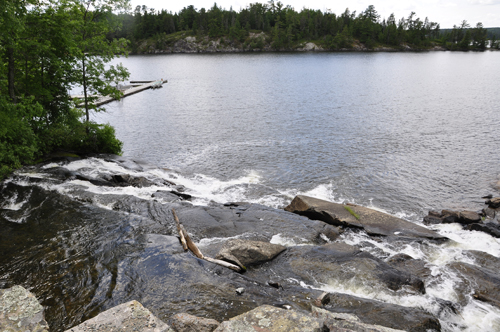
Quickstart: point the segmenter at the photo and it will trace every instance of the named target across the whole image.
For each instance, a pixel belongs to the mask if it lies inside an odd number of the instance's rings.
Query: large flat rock
[[[297,195],[285,210],[317,220],[321,220],[331,225],[358,228],[362,228],[370,235],[393,236],[423,238],[438,240],[446,240],[447,238],[433,231],[426,228],[379,211],[353,204],[345,205],[301,195]],[[349,210],[354,211],[355,217]]]
[[[290,332],[320,332],[324,331],[323,326],[323,321],[310,315],[305,314],[294,310],[287,310],[267,305],[263,305],[253,310],[238,316],[232,318],[228,321],[223,322],[215,331],[216,332],[262,331],[271,332],[285,331]]]
[[[41,305],[33,294],[21,286],[15,286],[8,289],[0,289],[0,331],[17,332],[48,332],[49,328],[47,323],[44,318],[44,313],[42,305]]]
[[[439,320],[433,315],[422,309],[414,307],[407,307],[358,297],[351,295],[339,293],[329,293],[321,300],[325,304],[324,309],[336,313],[341,313],[354,315],[358,317],[362,323],[373,324],[406,331],[411,332],[430,332],[441,331],[441,326]]]
[[[101,313],[95,317],[84,322],[83,323],[68,330],[65,332],[89,332],[93,331],[108,332],[174,332],[168,325],[157,318],[148,310],[138,302],[134,300],[129,302],[119,305]]]

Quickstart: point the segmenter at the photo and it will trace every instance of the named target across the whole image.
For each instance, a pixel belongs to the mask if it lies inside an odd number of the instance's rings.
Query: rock
[[[239,295],[243,295],[245,291],[245,288],[241,287],[236,289],[236,293]]]
[[[458,287],[457,291],[461,294],[468,294],[473,293],[473,297],[481,301],[487,302],[495,306],[500,307],[500,278],[498,275],[498,271],[493,271],[477,266],[461,262],[454,262],[447,265],[447,267],[456,272],[462,277],[462,283]]]
[[[500,271],[500,258],[494,256],[482,251],[472,250],[464,251],[463,252],[464,255],[474,260],[474,264],[484,269],[490,270],[494,275]]]
[[[422,279],[425,279],[431,275],[431,270],[426,266],[426,262],[419,259],[415,259],[408,255],[400,253],[393,256],[386,260],[387,263],[396,269],[404,271],[413,275],[417,276]]]
[[[106,332],[113,332],[117,331],[130,332],[174,332],[168,325],[157,318],[148,310],[142,306],[143,305],[134,300],[129,302],[119,305],[101,313],[95,317],[84,322],[66,331],[67,332],[89,332],[93,331]]]
[[[228,321],[222,322],[219,327],[214,331],[219,332],[229,332],[252,331],[281,332],[285,331],[290,332],[324,332],[322,320],[294,310],[287,310],[267,305],[263,305],[241,315],[232,318]]]
[[[10,332],[49,332],[49,327],[44,318],[44,311],[42,306],[33,294],[21,286],[16,286],[6,289],[0,289],[0,330]]]
[[[298,280],[302,280],[307,284],[317,285],[341,283],[345,285],[363,285],[364,287],[378,289],[384,291],[388,288],[395,291],[404,289],[417,293],[426,293],[423,281],[415,275],[397,269],[378,258],[353,246],[343,243],[331,243],[320,246],[302,246],[290,247],[273,261],[266,263],[264,268],[257,270],[251,269],[247,271],[247,276],[259,280],[266,278],[271,279],[275,274]],[[289,286],[283,284],[285,290]]]
[[[413,332],[441,331],[441,326],[439,320],[431,314],[421,309],[412,307],[406,307],[357,297],[350,295],[338,293],[329,293],[329,303],[323,308],[331,312],[352,314],[358,317],[362,323],[372,324]]]
[[[489,205],[487,206],[493,209],[500,208],[500,197],[495,197],[488,200],[487,200],[485,204]]]
[[[478,213],[471,211],[463,211],[459,212],[459,222],[462,224],[468,224],[477,223],[481,223],[481,217]]]
[[[244,269],[248,266],[253,265],[257,265],[265,262],[271,260],[286,249],[284,246],[261,241],[256,241],[236,239],[233,239],[226,242],[219,253],[214,257],[217,259],[224,260],[237,265]]]
[[[142,188],[143,187],[147,187],[155,185],[155,183],[149,180],[144,177],[134,177],[128,174],[118,174],[112,176],[114,182],[121,185],[130,185],[136,187]]]
[[[480,224],[476,223],[467,225],[463,228],[471,231],[481,231],[491,235],[492,236],[498,238],[500,238],[500,225],[495,223],[491,223]]]
[[[361,206],[350,204],[349,207],[359,218],[359,220],[346,209],[344,205],[330,202],[306,196],[300,195],[294,198],[290,205],[285,208],[286,211],[292,212],[306,216],[312,219],[321,220],[332,225],[358,228],[362,228],[370,235],[396,236],[417,237],[439,240],[446,240],[447,238],[433,231],[415,224],[390,215]]]
[[[442,212],[432,210],[428,212],[428,215],[431,216],[440,218],[442,216],[441,213]]]
[[[443,219],[441,217],[437,217],[433,215],[429,215],[424,217],[423,222],[426,225],[439,224],[443,223]]]
[[[171,317],[170,323],[171,327],[177,332],[211,332],[215,330],[220,324],[219,322],[213,319],[202,318],[187,314],[188,313],[180,313],[175,315]]]
[[[487,207],[482,210],[482,211],[485,217],[492,219],[494,219],[496,215],[497,210]]]
[[[320,308],[312,307],[312,316],[317,318],[323,321],[325,326],[331,331],[350,332],[350,331],[355,332],[404,332],[403,330],[398,330],[378,325],[365,324],[356,316],[351,314],[341,313],[334,313]]]
[[[441,212],[443,223],[455,223],[459,222],[459,212],[450,210],[442,210],[442,214]]]
[[[177,191],[173,190],[170,192],[180,197],[185,200],[188,200],[192,198],[192,195],[187,194]]]
[[[483,196],[480,198],[486,199],[490,199],[494,196],[492,194],[488,194],[488,195]]]
[[[170,202],[174,202],[180,200],[180,197],[172,192],[170,191],[163,190],[159,190],[150,196],[159,199],[160,199],[163,201]]]

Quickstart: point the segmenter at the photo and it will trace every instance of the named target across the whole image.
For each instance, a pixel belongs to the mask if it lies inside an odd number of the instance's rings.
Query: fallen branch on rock
[[[174,217],[177,227],[178,233],[179,231],[180,240],[185,251],[186,250],[190,250],[197,257],[233,270],[237,272],[241,272],[241,268],[238,266],[225,261],[204,256],[193,241],[191,239],[184,227],[180,222],[176,214],[174,209],[172,207],[172,213]]]
[[[178,218],[174,209],[172,207],[172,213],[177,226],[177,231],[179,232],[180,240],[184,250],[188,250],[188,247],[183,233],[181,227],[180,222]]]

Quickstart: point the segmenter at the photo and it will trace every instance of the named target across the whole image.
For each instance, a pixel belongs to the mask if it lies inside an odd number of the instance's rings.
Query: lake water
[[[130,71],[132,80],[169,80],[162,89],[146,91],[106,105],[107,112],[98,114],[94,119],[112,124],[124,145],[124,156],[136,158],[179,171],[197,196],[216,201],[250,201],[278,207],[288,204],[295,194],[302,193],[339,202],[351,202],[378,208],[411,220],[419,220],[431,209],[454,208],[482,209],[481,196],[490,193],[498,195],[500,175],[500,117],[497,112],[500,101],[499,84],[500,52],[469,53],[433,52],[429,53],[372,53],[160,55],[135,56],[119,59]]]

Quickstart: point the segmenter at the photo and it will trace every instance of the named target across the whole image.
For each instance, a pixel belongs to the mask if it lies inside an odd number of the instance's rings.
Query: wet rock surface
[[[499,238],[500,238],[500,225],[496,223],[490,222],[482,224],[480,224],[476,223],[465,226],[464,229],[472,231],[480,231],[489,234],[494,237]]]
[[[265,269],[249,269],[248,275],[258,279],[272,279],[272,275],[268,271],[306,281],[310,284],[332,284],[341,283],[347,285],[354,285],[359,284],[369,287],[386,288],[392,290],[400,290],[404,287],[413,292],[420,293],[426,293],[423,281],[415,275],[394,268],[382,260],[345,243],[332,243],[321,246],[299,246],[289,248],[274,260],[264,265]]]
[[[31,292],[20,286],[15,286],[8,289],[0,289],[0,330],[10,332],[49,332],[49,327],[44,318],[44,311],[42,306]]]
[[[431,270],[425,265],[427,265],[425,261],[419,259],[415,259],[408,255],[404,254],[397,254],[390,257],[386,261],[389,265],[399,270],[401,270],[411,274],[417,276],[423,280],[427,279],[431,274]]]
[[[291,311],[267,305],[263,305],[251,311],[232,318],[228,321],[222,322],[220,326],[214,331],[219,332],[255,331],[261,331],[276,332],[280,331],[299,332],[325,332],[323,321],[308,314],[292,310]]]
[[[323,321],[324,325],[329,331],[348,332],[403,332],[403,330],[398,330],[378,325],[367,324],[362,322],[357,316],[351,314],[341,313],[336,313],[332,312],[316,307],[312,307],[312,315],[317,318]]]
[[[418,332],[441,331],[441,326],[439,320],[429,313],[421,309],[415,308],[410,308],[362,298],[350,295],[337,293],[326,294],[324,301],[325,303],[324,309],[332,312],[353,314],[359,318],[363,323],[379,325],[412,332]]]
[[[65,332],[94,332],[92,331],[109,332],[121,331],[128,332],[175,332],[168,325],[154,316],[149,310],[145,308],[138,301],[131,301],[117,306],[101,313],[95,317],[86,321],[79,325],[69,329]]]
[[[495,272],[488,268],[485,268],[461,262],[452,262],[448,266],[459,274],[463,280],[463,282],[458,290],[462,294],[468,294],[472,293],[472,295],[475,299],[489,303],[500,308],[500,278],[498,275],[498,271]]]
[[[284,209],[313,219],[321,220],[329,224],[348,227],[361,228],[371,235],[394,236],[418,237],[437,240],[446,240],[446,238],[433,231],[428,229],[387,214],[364,207],[352,204],[346,205],[334,203],[306,196],[300,195],[294,198],[290,205]]]

